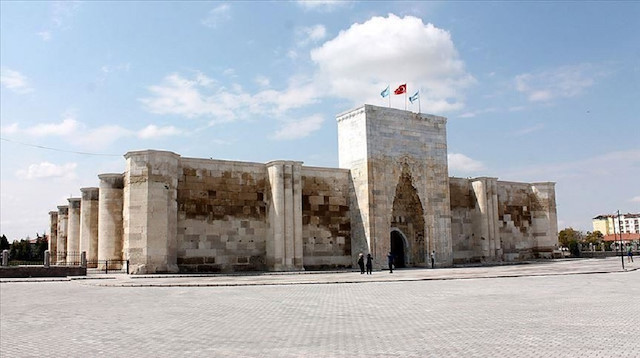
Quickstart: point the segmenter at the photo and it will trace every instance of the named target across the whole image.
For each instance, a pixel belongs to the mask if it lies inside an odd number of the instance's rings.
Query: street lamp
[[[617,212],[618,226],[620,241],[620,245],[621,259],[622,267],[623,271],[625,269],[624,264],[624,253],[623,246],[622,233],[620,225],[620,212],[618,209]],[[615,219],[614,222],[614,242],[615,240],[615,231],[616,233],[615,226]]]

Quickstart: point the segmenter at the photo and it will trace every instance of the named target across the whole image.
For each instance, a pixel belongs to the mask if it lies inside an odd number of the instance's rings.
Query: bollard
[[[82,268],[86,268],[87,266],[86,250],[81,253],[81,260],[80,265]]]
[[[45,268],[49,268],[50,266],[50,252],[49,250],[45,250],[44,255],[44,266]]]
[[[9,251],[5,249],[5,250],[2,251],[2,266],[8,266],[9,256]]]

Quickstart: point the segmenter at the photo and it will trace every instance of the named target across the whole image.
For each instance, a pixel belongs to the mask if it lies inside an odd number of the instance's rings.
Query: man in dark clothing
[[[388,262],[388,266],[391,274],[392,272],[393,274],[393,265],[394,257],[392,253],[390,251],[387,256]]]
[[[365,272],[365,270],[364,257],[362,253],[360,253],[359,256],[357,263],[358,263],[360,270],[361,274],[364,274]]]
[[[367,255],[366,262],[366,270],[367,274],[372,274],[372,256],[370,253]]]

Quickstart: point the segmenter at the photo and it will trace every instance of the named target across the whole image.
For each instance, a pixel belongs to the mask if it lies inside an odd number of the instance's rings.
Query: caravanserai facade
[[[467,178],[448,177],[446,119],[442,117],[368,105],[338,115],[339,169],[304,166],[302,162],[284,160],[256,163],[182,157],[172,152],[151,150],[127,152],[125,174],[101,174],[99,188],[82,188],[82,198],[71,198],[68,205],[51,212],[51,251],[58,253],[54,260],[65,261],[64,252],[85,251],[89,260],[129,260],[131,273],[264,271],[314,270],[351,267],[359,253],[372,253],[376,267],[385,266],[387,254],[392,252],[397,267],[422,267],[430,265],[430,253],[435,252],[436,264],[442,266],[470,262],[514,261],[538,257],[550,257],[557,241],[557,225],[554,183],[526,183],[504,182],[491,177]]]

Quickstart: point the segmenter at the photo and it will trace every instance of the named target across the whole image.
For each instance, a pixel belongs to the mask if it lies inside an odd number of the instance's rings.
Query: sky
[[[587,232],[595,215],[640,210],[640,2],[415,2],[409,1],[167,2],[1,2],[0,7],[0,232],[12,240],[49,231],[49,211],[80,195],[80,187],[98,187],[98,173],[124,173],[126,151],[149,149],[170,150],[183,156],[257,162],[297,160],[309,166],[338,167],[336,115],[366,104],[388,106],[447,117],[449,176],[466,177],[490,176],[506,181],[555,182],[559,230],[568,226]],[[380,91],[406,83],[409,96],[419,91],[420,102],[405,104],[404,95],[381,98]]]

